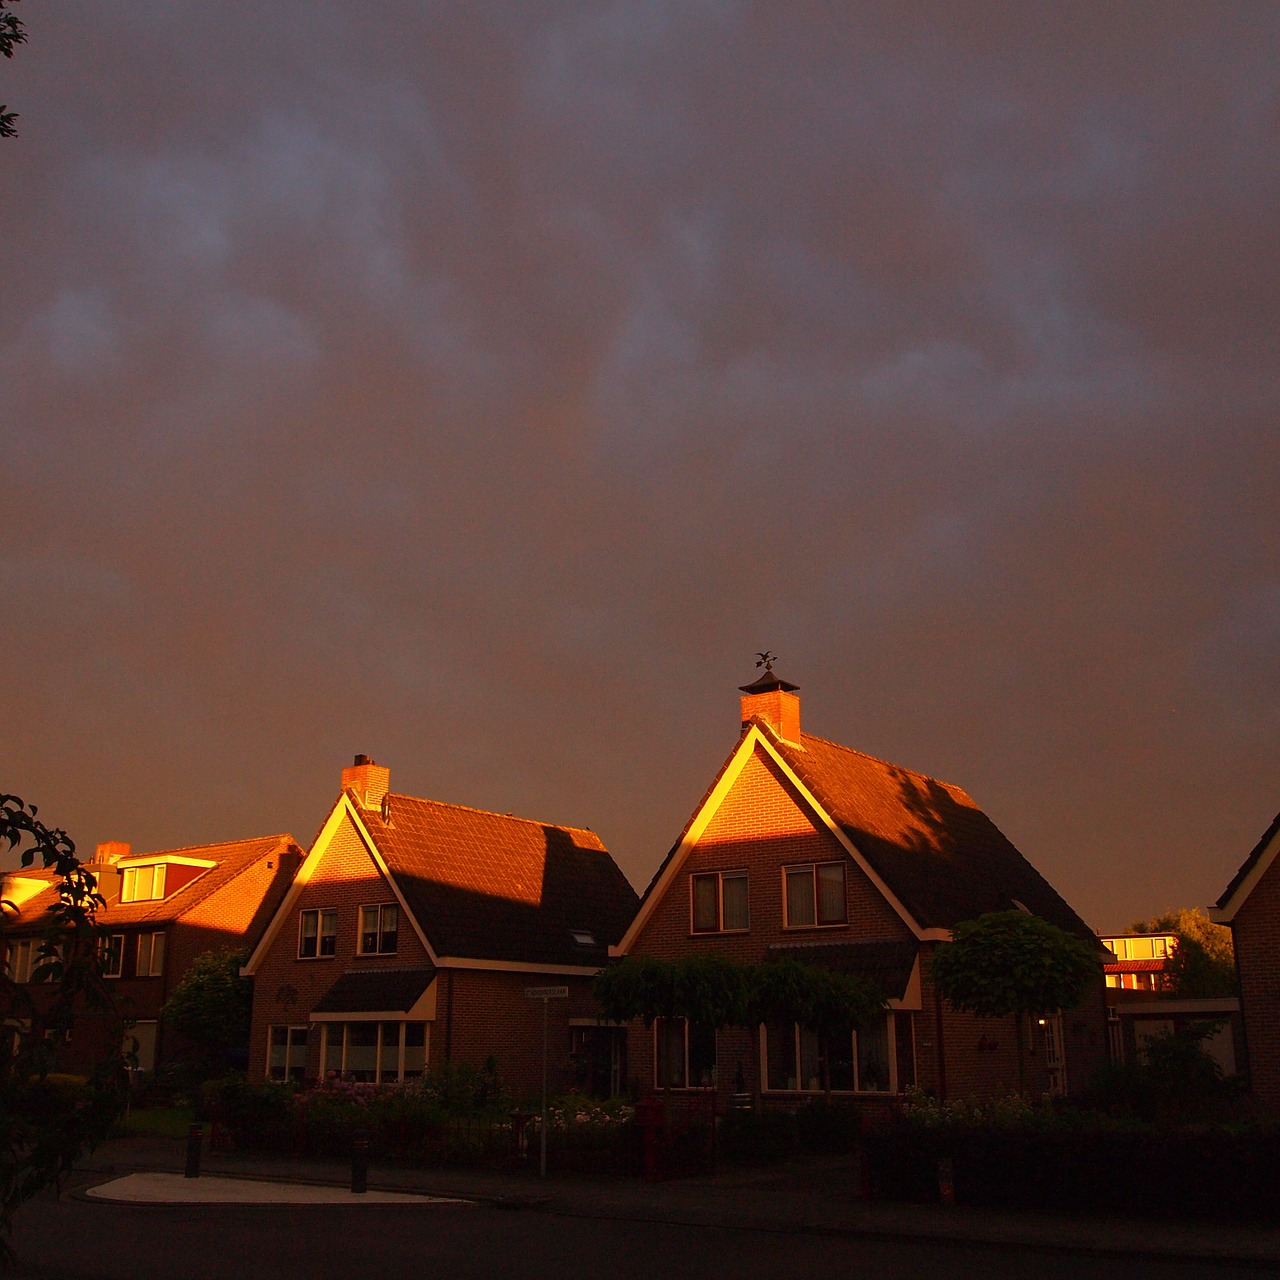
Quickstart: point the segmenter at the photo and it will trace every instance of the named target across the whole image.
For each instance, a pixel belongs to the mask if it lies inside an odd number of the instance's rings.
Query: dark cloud
[[[1280,18],[1258,5],[919,5],[858,10],[827,4],[416,5],[53,6],[27,0],[30,42],[2,72],[22,136],[3,145],[4,289],[0,301],[0,439],[6,459],[0,643],[7,671],[3,787],[31,796],[85,843],[116,836],[149,847],[287,828],[307,841],[354,750],[376,754],[403,790],[598,828],[636,883],[645,881],[736,736],[736,689],[765,645],[803,687],[809,729],[963,784],[1090,920],[1105,926],[1214,897],[1277,808],[1280,527],[1275,512],[1280,315]]]

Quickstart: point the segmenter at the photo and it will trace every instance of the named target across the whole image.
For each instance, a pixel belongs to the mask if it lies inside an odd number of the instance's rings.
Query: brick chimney
[[[389,790],[389,768],[378,766],[368,755],[360,754],[355,756],[353,765],[342,770],[342,789],[353,793],[357,803],[364,810],[379,810],[384,797]]]
[[[93,873],[97,882],[97,891],[110,906],[119,900],[122,874],[117,865],[122,858],[128,857],[131,851],[131,846],[128,842],[118,841],[107,841],[98,843],[92,862],[87,865],[87,869]]]
[[[795,746],[800,746],[800,701],[797,695],[798,687],[776,676],[772,670],[772,659],[764,658],[765,673],[752,684],[740,687],[741,718],[744,728],[750,719],[755,718],[765,721],[778,737]]]
[[[128,842],[118,841],[107,841],[99,843],[96,847],[93,863],[107,866],[114,865],[122,858],[126,857],[130,854],[131,846]]]

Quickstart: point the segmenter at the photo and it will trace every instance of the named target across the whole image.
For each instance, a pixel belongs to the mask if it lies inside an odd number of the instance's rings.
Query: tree
[[[210,951],[198,956],[174,990],[161,1012],[165,1026],[194,1042],[210,1060],[225,1059],[226,1050],[245,1047],[249,1039],[252,1008],[252,980],[241,976],[240,971],[248,956],[244,951],[226,952]]]
[[[22,21],[8,8],[18,0],[0,0],[0,53],[7,59],[12,59],[14,48],[18,45],[26,42],[27,38]],[[0,138],[16,136],[17,131],[14,123],[17,118],[17,113],[8,111],[5,104],[0,104]]]
[[[1166,990],[1182,998],[1205,998],[1230,997],[1239,994],[1232,936],[1229,928],[1215,924],[1201,908],[1171,910],[1149,921],[1138,921],[1130,926],[1131,931],[1138,934],[1173,933],[1177,943],[1163,973]]]
[[[1088,943],[1040,918],[1019,910],[990,913],[956,925],[951,941],[939,944],[931,960],[931,974],[940,993],[955,1008],[986,1017],[1014,1016],[1020,1092],[1026,1091],[1023,1025],[1025,1018],[1051,1015],[1079,1004],[1090,986],[1101,974],[1101,958]]]
[[[101,902],[95,878],[76,856],[74,844],[62,829],[51,829],[38,819],[37,808],[12,795],[0,795],[0,840],[10,852],[21,847],[21,866],[30,868],[36,861],[56,874],[59,894],[28,983],[15,983],[6,972],[0,975],[0,1018],[9,1038],[0,1060],[0,1256],[12,1258],[7,1242],[15,1210],[43,1187],[59,1182],[80,1155],[108,1135],[124,1104],[128,1080],[120,1050],[107,1055],[75,1095],[53,1088],[49,1078],[59,1043],[70,1031],[76,1011],[84,1006],[114,1012],[109,988],[102,976],[95,913]]]

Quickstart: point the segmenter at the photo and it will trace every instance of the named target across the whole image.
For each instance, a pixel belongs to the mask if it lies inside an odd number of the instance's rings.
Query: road
[[[193,1280],[360,1280],[364,1277],[423,1276],[435,1280],[477,1280],[509,1276],[545,1280],[595,1276],[616,1280],[706,1280],[710,1277],[797,1277],[860,1275],[890,1280],[924,1277],[987,1280],[1004,1277],[1190,1280],[1194,1277],[1258,1276],[1256,1267],[1064,1254],[1008,1247],[879,1241],[856,1238],[578,1218],[537,1210],[511,1211],[486,1205],[362,1206],[356,1207],[223,1205],[188,1207],[118,1205],[45,1195],[21,1209],[14,1227],[20,1275],[35,1280],[163,1280],[164,1276]]]

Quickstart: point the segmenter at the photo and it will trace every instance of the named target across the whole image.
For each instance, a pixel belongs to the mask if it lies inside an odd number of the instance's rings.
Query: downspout
[[[451,1062],[452,1020],[454,987],[454,970],[450,969],[448,973],[445,1031],[444,1062]]]
[[[945,1053],[943,1026],[943,1001],[939,990],[935,987],[935,1027],[938,1080],[939,1100],[944,1102],[947,1098]]]

